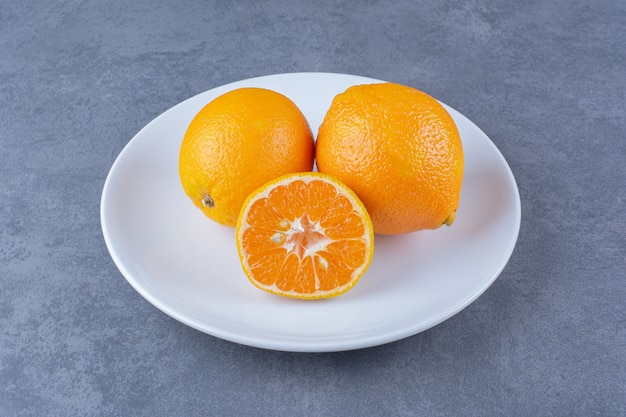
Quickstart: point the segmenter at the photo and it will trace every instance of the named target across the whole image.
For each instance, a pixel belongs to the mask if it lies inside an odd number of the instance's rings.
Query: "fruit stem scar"
[[[210,195],[205,193],[205,194],[201,201],[203,207],[207,207],[211,208],[215,207],[215,205],[214,201],[211,197]]]
[[[455,219],[456,215],[456,211],[452,212],[446,219],[443,223],[444,224],[447,226],[451,226],[453,223]]]

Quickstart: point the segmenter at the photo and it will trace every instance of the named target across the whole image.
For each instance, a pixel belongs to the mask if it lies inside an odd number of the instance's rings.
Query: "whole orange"
[[[439,102],[427,94],[414,88],[394,83],[379,83],[353,86],[335,97],[320,126],[316,144],[316,162],[319,171],[336,177],[352,188],[362,201],[370,214],[376,234],[400,234],[426,229],[435,229],[444,224],[450,225],[454,220],[460,197],[464,166],[462,143],[456,124],[450,115]]]
[[[208,217],[223,225],[234,227],[243,203],[250,193],[268,181],[285,174],[312,170],[314,157],[314,142],[308,122],[297,106],[286,96],[271,90],[251,87],[232,90],[214,99],[199,111],[188,126],[181,145],[179,157],[179,173],[182,187],[193,203]]]

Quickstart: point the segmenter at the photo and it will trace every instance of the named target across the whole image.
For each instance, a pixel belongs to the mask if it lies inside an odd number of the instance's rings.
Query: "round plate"
[[[292,300],[260,291],[249,283],[239,263],[233,229],[218,225],[204,216],[185,195],[180,184],[177,167],[179,147],[186,128],[197,112],[211,100],[231,89],[248,86],[272,89],[290,97],[305,114],[315,134],[334,96],[352,85],[382,81],[357,76],[325,73],[295,73],[260,77],[228,84],[197,95],[175,106],[152,121],[127,144],[114,163],[104,185],[101,203],[101,221],[104,238],[114,262],[131,285],[154,306],[179,321],[208,334],[242,344],[275,350],[313,352],[350,350],[383,344],[419,333],[453,316],[477,298],[493,283],[507,263],[517,240],[521,215],[519,192],[510,168],[497,148],[479,128],[458,112],[446,106],[458,125],[465,152],[465,173],[459,208],[454,226],[397,236],[376,236],[374,258],[369,269],[350,292],[335,298],[316,301]]]

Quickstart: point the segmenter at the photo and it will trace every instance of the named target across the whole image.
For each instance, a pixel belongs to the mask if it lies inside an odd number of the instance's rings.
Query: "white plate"
[[[187,126],[195,114],[209,101],[231,89],[247,86],[265,87],[280,92],[291,98],[305,114],[315,134],[333,97],[351,85],[381,81],[357,76],[325,73],[294,73],[253,78],[219,87],[193,97],[175,106],[152,121],[127,144],[113,165],[104,186],[101,203],[101,220],[104,237],[112,258],[128,282],[153,305],[172,317],[194,328],[220,338],[247,345],[276,350],[312,352],[349,350],[383,344],[419,333],[453,316],[480,296],[495,280],[506,265],[516,243],[521,219],[520,200],[516,182],[504,158],[487,136],[467,118],[446,105],[460,129],[465,153],[465,176],[457,218],[452,227],[392,237],[376,236],[374,258],[370,268],[352,290],[338,298],[316,301],[292,300],[260,291],[249,283],[239,264],[233,230],[209,221],[188,199],[180,186],[177,168],[179,146]]]

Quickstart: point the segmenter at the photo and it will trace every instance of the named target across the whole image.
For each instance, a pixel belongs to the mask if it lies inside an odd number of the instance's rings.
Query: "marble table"
[[[412,1],[268,1],[46,1],[4,2],[0,11],[0,416],[21,416],[626,416],[626,167],[626,7],[623,1]],[[100,204],[105,180],[119,153],[146,124],[181,101],[221,85],[257,76],[301,72],[352,74],[416,86],[459,111],[481,128],[505,157],[516,180],[521,200],[521,226],[515,250],[499,277],[478,299],[442,323],[410,337],[361,349],[319,353],[287,352],[239,344],[201,332],[163,313],[131,287],[109,255],[101,227]]]

